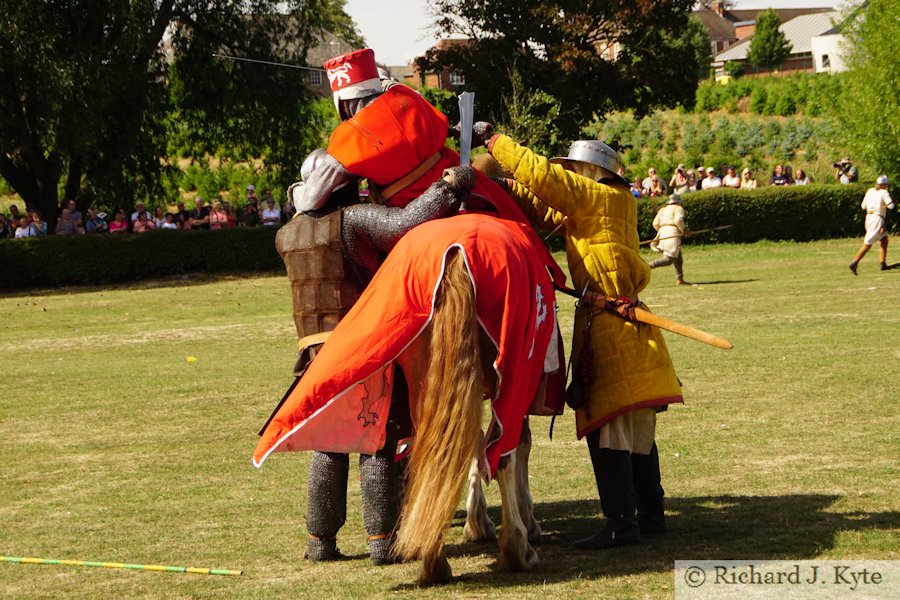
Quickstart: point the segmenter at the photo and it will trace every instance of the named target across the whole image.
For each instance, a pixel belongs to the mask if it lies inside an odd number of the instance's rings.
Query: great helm
[[[567,156],[550,158],[550,163],[560,164],[566,161],[578,161],[598,166],[614,174],[617,180],[628,186],[630,182],[617,173],[621,167],[621,163],[617,154],[610,146],[599,140],[577,140],[570,145]]]

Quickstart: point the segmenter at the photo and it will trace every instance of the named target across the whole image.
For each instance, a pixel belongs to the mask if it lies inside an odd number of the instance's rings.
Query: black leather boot
[[[599,432],[595,432],[587,436],[602,511],[606,519],[604,525],[595,535],[574,542],[575,547],[588,550],[602,549],[640,542],[641,536],[635,513],[636,498],[632,473],[631,454],[627,451],[618,451],[599,448]]]
[[[633,478],[637,500],[637,518],[641,535],[665,533],[666,529],[664,510],[664,491],[660,482],[660,475],[658,451],[655,442],[649,455],[631,454]]]

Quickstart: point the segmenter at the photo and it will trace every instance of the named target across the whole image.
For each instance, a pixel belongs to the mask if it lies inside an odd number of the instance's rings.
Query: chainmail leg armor
[[[399,493],[399,472],[395,457],[396,445],[388,445],[374,455],[360,455],[359,464],[362,508],[364,525],[369,538],[368,545],[371,558],[374,564],[379,565],[391,562],[390,552],[394,529],[397,523],[400,502]]]
[[[308,484],[307,519],[307,528],[310,535],[306,554],[306,558],[313,561],[335,560],[341,556],[336,546],[336,536],[346,519],[347,484],[349,468],[349,456],[345,454],[313,452],[310,464]]]

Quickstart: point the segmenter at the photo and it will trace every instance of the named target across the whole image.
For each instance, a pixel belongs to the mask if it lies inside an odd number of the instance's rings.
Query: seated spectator
[[[237,217],[232,207],[230,202],[226,201],[222,204],[227,217],[226,227],[231,228],[236,227],[237,223]]]
[[[31,216],[31,222],[29,223],[23,218],[19,218],[19,226],[16,232],[16,238],[33,237],[39,237],[46,236],[48,232],[48,224],[42,220],[40,213],[36,210],[32,210],[30,214]]]
[[[179,227],[175,220],[176,215],[172,213],[167,212],[164,216],[164,220],[158,229],[171,230],[175,230],[179,229]]]
[[[209,229],[214,230],[218,230],[227,227],[228,218],[221,201],[215,200],[210,211],[208,216],[209,222]]]
[[[109,233],[114,234],[119,234],[128,233],[129,225],[128,221],[126,219],[124,211],[120,210],[116,212],[116,213],[113,221],[109,223],[108,228]]]
[[[190,213],[190,217],[191,229],[200,229],[209,230],[209,219],[210,207],[204,203],[202,197],[198,196],[195,199],[195,208]]]
[[[84,233],[84,222],[82,213],[77,208],[76,201],[73,199],[68,199],[64,201],[62,208],[68,208],[70,211],[75,224],[76,233]]]
[[[154,225],[156,229],[160,229],[165,221],[165,209],[161,206],[157,206],[154,210],[154,215],[151,220]]]
[[[679,164],[668,185],[672,189],[674,193],[681,195],[688,193],[691,189],[691,183],[689,175],[684,164]]]
[[[14,236],[16,239],[28,237],[31,237],[31,232],[28,226],[26,218],[20,216],[18,219],[14,218],[11,218],[12,221],[16,223],[16,227],[14,231]]]
[[[137,220],[132,225],[133,233],[143,233],[152,230],[156,228],[154,222],[151,220],[147,211],[142,211],[139,215]]]
[[[667,192],[667,188],[665,183],[657,174],[655,167],[651,167],[648,171],[648,177],[643,180],[642,185],[642,191],[645,196],[654,197],[665,196]]]
[[[728,166],[726,174],[722,180],[722,186],[737,189],[741,187],[741,178],[736,174],[736,170],[734,166]]]
[[[0,239],[5,239],[11,237],[11,235],[14,235],[14,232],[11,234],[9,225],[6,218],[4,214],[0,214]]]
[[[184,202],[179,201],[177,204],[177,211],[175,220],[179,227],[189,229],[189,227],[185,227],[185,223],[189,221],[190,217],[190,213],[185,208]]]
[[[130,218],[130,222],[132,226],[138,219],[140,214],[146,212],[144,202],[138,201],[135,205],[135,209],[132,213]]]
[[[56,232],[57,235],[75,235],[77,231],[76,223],[73,217],[71,209],[65,207],[61,212],[60,217],[57,223]]]
[[[708,167],[706,170],[707,177],[703,179],[702,184],[702,189],[704,190],[718,188],[722,186],[722,181],[717,175],[713,167]]]
[[[643,196],[643,181],[640,177],[636,177],[634,181],[631,185],[631,191],[633,196],[637,199],[641,199]]]
[[[281,224],[281,211],[270,192],[266,191],[266,206],[262,212],[262,226],[277,226]]]
[[[85,230],[87,234],[98,233],[104,233],[108,231],[108,225],[105,219],[105,213],[99,213],[92,207],[88,207],[87,212],[88,219],[85,225]]]
[[[742,172],[741,177],[741,189],[757,189],[757,180],[753,176],[752,172],[749,168],[745,168]]]
[[[811,179],[808,176],[803,169],[798,169],[795,176],[794,181],[794,185],[807,185],[811,183]]]
[[[784,186],[789,185],[789,178],[785,175],[784,170],[782,165],[776,165],[770,180],[770,185],[777,186]]]

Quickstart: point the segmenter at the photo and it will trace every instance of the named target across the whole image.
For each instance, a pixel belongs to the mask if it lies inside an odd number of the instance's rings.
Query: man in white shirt
[[[261,214],[262,222],[262,226],[276,226],[281,224],[281,212],[270,191],[265,191],[265,201],[266,205]]]
[[[880,242],[880,263],[882,271],[888,270],[886,260],[889,237],[885,228],[886,210],[894,208],[894,203],[887,189],[890,181],[886,175],[881,175],[877,178],[875,187],[871,188],[867,191],[860,207],[866,210],[865,228],[867,232],[862,246],[849,266],[852,273],[856,276],[858,264],[875,242]]]
[[[714,168],[709,166],[706,170],[707,176],[702,182],[702,189],[705,190],[709,189],[718,188],[722,186],[722,180],[717,176]]]

